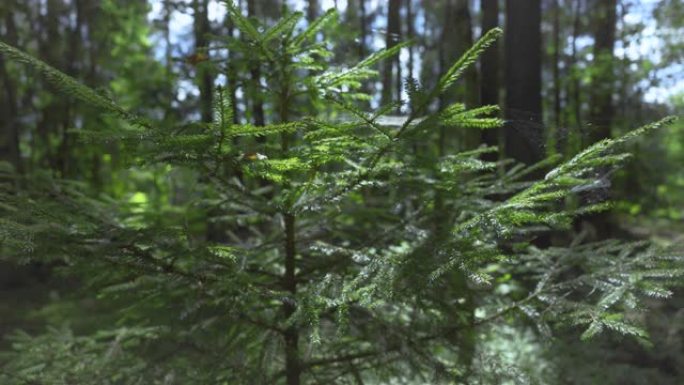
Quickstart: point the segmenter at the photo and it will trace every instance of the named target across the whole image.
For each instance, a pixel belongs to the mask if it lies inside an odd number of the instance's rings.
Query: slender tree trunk
[[[413,0],[406,0],[406,34],[408,40],[412,40],[415,35],[414,27]],[[412,44],[408,48],[408,72],[407,76],[410,80],[414,78],[414,49]]]
[[[238,82],[237,70],[234,61],[232,58],[233,52],[228,52],[229,57],[226,69],[227,87],[231,104],[233,115],[233,123],[238,124],[240,120],[239,114],[237,94]],[[226,17],[226,32],[229,37],[234,37],[235,27],[230,17]]]
[[[592,8],[595,13],[594,26],[594,45],[593,49],[594,63],[594,68],[590,91],[590,117],[592,124],[588,140],[595,142],[611,136],[611,127],[614,116],[613,94],[615,90],[614,57],[614,49],[616,34],[617,12],[617,0],[601,0]],[[610,212],[602,212],[590,216],[586,219],[593,224],[598,239],[604,239],[612,235],[615,229],[614,223],[611,219]]]
[[[72,116],[76,106],[66,102],[62,105],[61,116],[61,139],[56,158],[56,162],[58,169],[63,177],[70,177],[72,172],[71,158],[72,148],[72,136],[69,132],[72,124]],[[68,32],[68,42],[66,60],[64,70],[69,75],[76,77],[78,70],[76,66],[80,55],[83,38],[82,34],[83,14],[83,4],[82,0],[73,0],[75,19],[75,27]]]
[[[285,237],[284,249],[285,253],[283,283],[284,287],[290,294],[290,298],[285,300],[283,304],[285,319],[289,319],[296,311],[297,307],[296,302],[297,287],[296,270],[296,221],[295,216],[288,207],[283,213]],[[300,385],[302,369],[301,367],[299,347],[299,331],[297,325],[292,324],[285,329],[283,334],[285,345],[285,372],[287,385]],[[284,70],[281,76],[282,87],[279,93],[279,116],[281,123],[290,122],[290,109],[291,95],[290,80]],[[283,133],[281,137],[281,148],[283,156],[287,156],[290,147],[289,134]],[[284,68],[290,63],[284,63],[280,68]],[[284,188],[289,188],[288,184],[284,184]]]
[[[297,286],[295,274],[296,264],[295,227],[295,219],[294,215],[288,213],[284,215],[285,227],[285,267],[284,282],[285,288],[293,298],[286,300],[283,306],[286,319],[290,318],[296,310],[296,306],[294,302],[297,291]],[[293,325],[288,327],[284,332],[286,377],[287,385],[300,385],[301,370],[299,354],[299,333],[297,327]]]
[[[473,26],[469,3],[469,0],[458,0],[456,10],[456,21],[458,28],[459,37],[457,38],[461,43],[458,47],[457,57],[461,55],[474,44],[473,31]],[[470,66],[464,75],[465,89],[464,102],[468,108],[476,107],[479,103],[479,91],[478,72],[476,66]]]
[[[20,130],[18,116],[18,99],[16,86],[9,73],[5,64],[5,58],[0,55],[0,85],[4,91],[0,96],[0,161],[5,161],[10,163],[18,173],[23,171],[20,149]],[[5,33],[3,37],[9,44],[17,46],[17,38],[16,27],[13,16],[10,10],[0,7],[0,11],[3,13],[0,17],[5,23]]]
[[[15,172],[22,173],[26,172],[22,160],[20,143],[22,128],[20,117],[20,89],[14,79],[16,75],[11,73],[8,67],[4,56],[0,54],[0,106],[0,162],[7,162],[13,167]],[[0,291],[7,291],[26,287],[32,284],[33,279],[44,277],[42,263],[32,262],[27,265],[19,265],[5,261],[0,261]],[[0,28],[1,38],[11,45],[17,46],[19,42],[17,27],[14,15],[14,4],[0,4],[0,22],[4,23],[4,30]],[[0,183],[5,184],[21,183],[13,179],[0,178]],[[10,321],[13,317],[7,317]]]
[[[100,45],[95,43],[98,37],[95,32],[102,18],[102,12],[100,0],[93,2],[86,2],[83,12],[84,16],[84,34],[89,42],[87,45],[87,52],[89,59],[89,69],[86,76],[87,83],[92,84],[98,84],[99,80],[100,72],[99,66],[100,62],[98,59],[102,51]],[[106,185],[110,185],[103,180],[102,165],[102,155],[101,147],[92,152],[91,156],[91,173],[92,183],[96,192],[100,193]],[[84,121],[84,126],[93,124],[97,125],[101,124],[103,120],[101,116],[87,116],[88,122]],[[102,146],[118,146],[113,143]],[[170,95],[170,88],[166,95]]]
[[[16,172],[22,173],[22,166],[20,152],[19,124],[16,100],[16,88],[7,70],[4,57],[0,54],[0,87],[2,87],[4,92],[0,92],[0,162],[7,162],[12,165]],[[26,285],[30,278],[30,270],[25,266],[20,267],[7,261],[0,261],[0,290],[4,291],[16,287],[20,287]],[[11,179],[0,178],[0,183],[12,183]],[[8,12],[4,16],[4,21],[13,17]],[[7,39],[8,43],[15,45],[7,35],[2,38]]]
[[[260,63],[256,62],[252,62],[250,65],[251,86],[252,108],[253,121],[256,126],[263,126],[265,123],[265,116],[261,94],[260,84],[261,74],[261,70]],[[248,17],[256,17],[256,0],[247,0]],[[266,138],[257,138],[257,141],[264,142]]]
[[[505,50],[506,56],[505,65],[506,99],[505,113],[507,121],[507,126],[505,132],[505,146],[507,155],[525,164],[531,164],[541,159],[543,155],[544,135],[542,121],[541,78],[541,0],[506,0],[506,19]]]
[[[399,102],[402,100],[403,90],[402,65],[400,54],[395,55],[395,80],[396,98]],[[401,41],[403,36],[400,16],[402,4],[401,0],[398,0],[398,3],[395,18],[396,16],[396,23],[395,27],[397,32],[396,33],[395,40],[397,43]]]
[[[560,72],[560,54],[563,48],[561,44],[560,17],[560,0],[554,0],[553,7],[553,56],[552,63],[553,83],[554,121],[556,130],[561,126],[561,95]]]
[[[626,60],[626,55],[623,50],[622,56],[622,60],[619,61],[620,65],[620,78],[619,99],[618,104],[620,107],[620,112],[615,111],[623,120],[628,118],[630,112],[631,112],[629,96],[629,90],[631,79],[629,79],[630,74],[628,66],[630,61]],[[629,43],[629,32],[627,27],[625,24],[625,17],[627,13],[627,5],[623,2],[619,3],[620,11],[619,18],[621,25],[619,38],[625,48]],[[643,123],[639,122],[636,124],[640,125]]]
[[[465,51],[472,43],[472,28],[467,0],[446,0],[442,5],[441,10],[443,18],[441,31],[433,34],[440,40],[436,42],[439,50],[438,55],[438,70],[440,75],[444,73]],[[453,321],[460,324],[460,332],[455,336],[454,343],[459,346],[458,362],[461,368],[465,370],[456,380],[460,382],[466,380],[471,370],[475,352],[475,335],[471,328],[474,317],[474,305],[472,291],[468,286],[468,278],[462,271],[457,270],[448,276],[448,289],[456,296],[465,300],[460,309],[463,317]],[[465,84],[458,84],[457,89],[446,94],[441,95],[439,99],[440,109],[448,104],[456,101],[463,102],[470,106],[478,103],[477,71],[469,71],[464,74]],[[448,198],[442,190],[435,190],[433,224],[435,235],[434,245],[439,245],[449,237],[450,209]],[[467,147],[472,138],[468,137],[472,133],[467,133],[462,130],[447,132],[446,127],[440,126],[436,145],[438,160],[450,153],[454,144],[461,148]],[[457,143],[448,139],[456,137]]]
[[[480,105],[499,105],[499,45],[496,43],[484,52],[480,59]],[[494,28],[499,26],[499,0],[482,0],[482,34]],[[483,130],[481,138],[484,144],[491,146],[500,146],[500,142],[499,137],[500,133],[499,129]],[[488,154],[488,160],[493,160],[497,158],[497,154]]]
[[[209,123],[213,121],[214,99],[213,75],[210,70],[203,61],[199,61],[195,67],[197,80],[200,93],[200,112],[202,122]],[[193,0],[194,21],[195,55],[206,56],[208,57],[209,53],[207,49],[209,44],[207,36],[210,32],[210,26],[208,18],[208,0]],[[219,208],[211,208],[208,213],[208,219],[205,232],[208,240],[212,242],[220,243],[225,242],[227,238],[225,226],[220,223],[215,223],[210,219],[220,216],[221,213]]]
[[[171,0],[163,0],[163,31],[165,46],[165,63],[166,69],[169,74],[172,72],[172,52],[171,35],[170,28],[171,22],[171,18],[173,11],[171,7]]]
[[[193,5],[194,13],[195,53],[207,55],[208,42],[207,37],[210,31],[210,26],[208,18],[208,0],[194,0]],[[213,114],[213,77],[208,67],[204,66],[204,63],[198,63],[197,72],[200,94],[200,104],[201,118],[203,122],[211,122]]]
[[[365,4],[365,0],[358,0],[359,4],[360,24],[359,51],[358,53],[360,59],[364,58],[366,54],[365,45],[366,45],[367,33],[367,16]]]
[[[401,0],[389,0],[388,3],[387,24],[386,39],[386,48],[391,48],[396,45],[401,33],[400,30],[400,10]],[[400,78],[400,64],[398,56],[386,59],[384,63],[383,78],[382,101],[383,104],[387,104],[393,101],[393,93],[392,88],[394,83],[395,75]],[[400,93],[396,96],[400,97]],[[396,73],[394,70],[396,67]]]
[[[60,33],[59,22],[64,4],[57,0],[47,0],[46,14],[42,17],[45,33],[39,44],[42,59],[59,69],[63,69],[64,56],[60,53],[64,45],[57,42],[64,40]],[[41,111],[42,115],[37,128],[38,132],[38,136],[42,142],[41,145],[44,151],[41,161],[42,165],[52,170],[58,169],[58,156],[53,153],[53,145],[49,139],[55,135],[59,135],[58,122],[61,122],[61,116],[64,110],[64,104],[65,100],[53,100]]]
[[[448,276],[450,289],[454,291],[454,296],[465,300],[464,304],[459,304],[463,317],[453,321],[461,324],[459,331],[454,342],[459,348],[458,363],[466,370],[456,379],[460,381],[466,381],[472,370],[473,361],[475,356],[475,348],[476,342],[473,328],[475,306],[473,292],[468,286],[468,278],[462,270],[458,269]],[[431,244],[440,245],[450,236],[449,223],[451,223],[450,213],[451,211],[447,204],[447,198],[442,190],[435,190],[434,197],[434,209],[432,217],[433,221],[434,240]],[[441,159],[448,154],[447,149],[446,130],[441,126],[436,144],[438,159]]]
[[[0,127],[2,131],[0,133],[0,161],[4,161],[8,162],[14,167],[17,172],[21,172],[22,168],[20,148],[20,141],[18,117],[17,109],[18,109],[16,97],[16,88],[12,81],[5,64],[4,58],[0,58],[0,85],[4,90],[2,97],[0,97]]]
[[[590,113],[593,129],[589,138],[593,142],[610,137],[614,112],[613,97],[615,80],[613,51],[615,43],[617,15],[617,0],[599,0],[593,8],[594,16],[594,44],[593,51],[595,76],[591,78]]]
[[[472,23],[468,0],[446,0],[444,4],[443,13],[444,19],[439,43],[440,51],[439,53],[440,57],[439,62],[440,74],[444,73],[473,43]],[[468,68],[463,76],[463,83],[457,84],[456,89],[444,97],[442,101],[442,107],[446,103],[457,101],[463,102],[469,107],[475,107],[479,102],[479,87],[477,79],[477,69],[473,68]]]
[[[580,29],[580,20],[582,5],[582,0],[575,0],[574,3],[573,28],[571,43],[571,54],[569,66],[572,74],[572,92],[574,119],[575,126],[580,129],[582,124],[581,111],[581,97],[580,78],[577,72],[577,41],[579,37]]]
[[[456,4],[455,14],[455,18],[458,36],[455,39],[457,43],[455,45],[457,49],[455,53],[456,58],[461,56],[466,50],[472,46],[474,42],[473,33],[473,26],[469,3],[469,0],[458,0]],[[463,101],[467,108],[473,108],[479,105],[479,92],[478,71],[476,66],[471,66],[464,74],[464,90]],[[460,144],[460,148],[467,149],[477,147],[480,141],[481,134],[473,130],[459,130]]]
[[[434,36],[440,40],[436,42],[436,44],[438,51],[437,76],[439,76],[447,70],[449,64],[447,62],[449,59],[447,46],[446,42],[455,22],[451,18],[453,13],[452,11],[453,5],[452,0],[447,0],[443,5],[443,20],[440,33],[435,31]],[[445,108],[448,101],[447,93],[442,93],[439,97],[439,109]],[[440,127],[440,138],[445,137],[444,127]],[[439,139],[440,146],[444,146],[443,140]]]
[[[318,16],[319,12],[319,8],[318,1],[316,0],[306,0],[308,1],[307,8],[307,20],[310,22],[314,21]]]

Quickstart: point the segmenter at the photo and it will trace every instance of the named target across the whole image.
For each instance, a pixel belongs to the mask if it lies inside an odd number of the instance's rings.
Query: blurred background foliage
[[[388,100],[409,100],[403,87],[406,77],[431,85],[484,31],[502,25],[506,35],[439,104],[461,101],[470,107],[486,104],[502,104],[504,129],[479,135],[461,134],[444,138],[445,145],[462,149],[483,143],[503,146],[506,155],[528,164],[555,153],[567,160],[595,140],[616,136],[668,114],[680,114],[684,109],[684,4],[679,0],[307,0],[240,0],[238,6],[250,17],[271,25],[288,10],[304,11],[308,23],[330,8],[337,8],[340,17],[323,32],[335,43],[329,47],[335,63],[350,66],[374,51],[405,41],[414,41],[395,58],[379,64],[380,78],[362,88],[371,95],[364,103],[373,108]],[[240,36],[221,2],[212,0],[6,0],[0,2],[0,39],[32,54],[135,112],[174,127],[211,116],[211,96],[218,84],[232,88],[235,122],[261,125],[273,121],[273,107],[254,83],[261,78],[259,63],[234,59],[216,36]],[[191,170],[161,165],[145,166],[145,159],[127,156],[127,141],[135,142],[135,137],[104,143],[74,134],[93,130],[117,132],[124,124],[71,98],[59,95],[31,69],[0,57],[0,158],[25,175],[50,175],[73,180],[82,192],[105,199],[132,214],[128,223],[188,223],[188,232],[200,238],[212,230],[192,185],[197,175]],[[684,384],[684,297],[680,290],[668,301],[653,299],[645,320],[653,343],[652,347],[608,336],[581,343],[575,330],[550,338],[539,335],[531,324],[499,325],[480,333],[476,364],[482,368],[477,384],[531,383],[550,384]],[[117,308],[127,303],[126,295],[113,295],[104,302],[86,298],[89,282],[75,282],[50,263],[21,267],[0,265],[0,335],[9,336],[0,342],[0,350],[28,343],[51,354],[78,348],[82,356],[107,354],[77,336],[100,331],[99,325],[116,325],[122,319],[102,308]],[[615,175],[595,199],[609,198],[616,203],[606,219],[576,223],[576,232],[602,239],[606,233],[625,239],[648,239],[667,246],[684,240],[684,119],[630,146],[636,159]],[[495,290],[510,292],[524,284],[509,276],[498,278]],[[34,340],[12,332],[19,328],[28,333],[58,334],[62,339]],[[144,344],[147,333],[115,334],[131,344]],[[390,114],[406,115],[411,107],[405,103]],[[112,383],[125,373],[100,373]],[[135,368],[138,362],[121,362],[117,366]],[[90,364],[63,361],[67,368]],[[326,103],[321,100],[310,109],[326,109]]]

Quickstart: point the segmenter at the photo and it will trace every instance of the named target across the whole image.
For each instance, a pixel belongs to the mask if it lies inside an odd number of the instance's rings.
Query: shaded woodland
[[[684,123],[678,117],[684,107],[684,4],[678,0],[234,0],[3,0],[0,9],[0,384],[23,384],[673,384],[684,384],[684,236]]]

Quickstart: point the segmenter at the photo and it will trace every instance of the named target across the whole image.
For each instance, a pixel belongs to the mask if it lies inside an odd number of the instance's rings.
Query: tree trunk
[[[62,53],[64,37],[60,35],[59,21],[63,11],[64,4],[56,0],[47,0],[46,5],[46,12],[44,16],[41,13],[41,25],[44,29],[39,44],[40,58],[58,69],[63,70],[64,68],[63,64],[64,60]],[[43,166],[53,170],[58,169],[57,155],[53,153],[53,143],[48,139],[55,135],[59,135],[57,122],[61,122],[61,116],[64,110],[64,104],[67,99],[58,99],[50,102],[41,112],[41,117],[37,126],[37,136],[41,141],[40,145],[44,150],[40,162]]]
[[[440,57],[439,61],[440,75],[455,63],[458,59],[473,43],[472,23],[468,0],[447,0],[443,5],[443,22],[439,45],[440,51],[439,53]],[[473,68],[468,68],[463,76],[463,82],[457,84],[456,88],[445,95],[441,102],[441,106],[456,101],[463,102],[469,107],[473,107],[479,104],[479,87],[477,79],[477,69]]]
[[[560,51],[562,53],[560,23],[560,0],[554,0],[553,5],[553,54],[552,65],[553,87],[554,119],[555,126],[554,129],[557,130],[561,127],[561,95],[560,72]]]
[[[317,0],[308,0],[307,9],[307,21],[311,22],[315,20],[318,16],[319,9],[318,2]]]
[[[575,0],[574,3],[573,28],[571,43],[571,55],[569,65],[572,75],[572,90],[573,110],[574,124],[579,129],[582,123],[581,114],[581,100],[580,79],[578,75],[576,66],[577,62],[577,41],[579,37],[581,8],[582,10],[581,1],[583,0]]]
[[[283,302],[284,317],[287,321],[297,310],[296,298],[297,290],[296,263],[296,219],[289,207],[282,213],[284,221],[284,249],[285,253],[283,283],[284,289],[290,293],[290,298],[286,298]],[[302,368],[300,360],[299,343],[299,330],[297,325],[292,324],[284,330],[285,354],[285,372],[287,385],[300,385]],[[279,94],[279,117],[282,124],[290,121],[291,84],[283,72],[282,77],[283,82]],[[281,137],[281,148],[283,156],[287,156],[290,144],[288,134],[284,132]],[[288,182],[282,187],[291,188]]]
[[[0,85],[4,91],[0,95],[0,161],[5,161],[11,164],[17,172],[22,172],[22,167],[20,149],[20,133],[18,115],[18,100],[16,87],[6,67],[4,57],[0,55]],[[16,46],[17,42],[16,26],[14,22],[14,18],[10,10],[0,8],[3,14],[0,18],[5,21],[5,33],[2,38],[10,44]]]
[[[594,13],[594,44],[593,51],[595,76],[591,78],[590,109],[590,115],[593,127],[589,138],[591,142],[610,137],[614,108],[612,100],[615,80],[613,51],[615,43],[617,15],[617,0],[599,0],[592,9]]]
[[[496,43],[483,53],[480,59],[480,105],[499,105],[499,45]],[[499,0],[482,0],[482,34],[494,28],[499,26]],[[500,133],[499,129],[483,130],[481,139],[484,144],[491,146],[500,146],[500,142],[499,137]],[[495,154],[489,154],[488,160],[494,160],[498,156]]]
[[[172,72],[172,63],[173,65],[172,56],[171,31],[170,32],[171,18],[173,11],[171,7],[171,0],[163,0],[163,31],[165,46],[165,66],[168,73],[171,74]]]
[[[505,139],[505,149],[507,155],[525,164],[532,164],[543,158],[544,135],[542,121],[541,80],[541,5],[540,0],[507,0],[506,2],[505,67],[506,96],[505,111],[506,120]]]
[[[362,61],[366,54],[365,46],[367,37],[367,17],[365,4],[365,0],[359,0],[360,29],[359,46],[359,57]]]
[[[473,30],[473,26],[469,3],[469,0],[458,0],[456,3],[455,14],[455,18],[458,36],[455,39],[456,57],[460,57],[465,52],[474,44]],[[478,106],[480,101],[479,90],[478,71],[476,66],[471,66],[464,72],[464,88],[463,101],[467,108],[473,108]],[[480,142],[480,133],[473,130],[459,130],[460,144],[460,149],[468,149],[477,147]]]
[[[71,177],[73,173],[72,168],[72,164],[71,153],[75,151],[72,147],[72,135],[68,132],[72,127],[72,117],[76,106],[68,102],[64,102],[61,111],[61,130],[60,134],[61,138],[56,158],[56,163],[62,177]],[[66,60],[64,70],[66,74],[76,77],[79,69],[77,66],[81,52],[81,48],[83,37],[82,33],[83,15],[83,5],[82,0],[73,0],[75,19],[75,24],[74,28],[68,31],[68,44],[66,54]]]
[[[458,34],[457,41],[461,43],[457,47],[456,56],[460,57],[465,52],[474,44],[472,19],[468,0],[458,0],[457,3],[455,18],[458,29]],[[477,67],[472,66],[466,70],[464,75],[465,87],[464,102],[468,108],[476,107],[479,103],[479,87]]]
[[[285,226],[285,264],[284,285],[286,290],[291,294],[292,298],[285,301],[283,306],[286,320],[290,318],[296,310],[295,298],[297,291],[297,286],[295,274],[296,267],[295,224],[295,217],[291,214],[284,214]],[[299,333],[296,325],[291,325],[284,331],[285,349],[285,368],[287,385],[300,385],[301,369],[298,343],[299,337]]]
[[[237,70],[234,61],[232,58],[233,53],[232,51],[228,53],[229,56],[226,68],[227,87],[231,104],[233,116],[233,123],[238,124],[240,120],[239,115],[237,92],[238,82]],[[226,25],[226,35],[233,38],[235,29],[234,23],[230,17],[226,17],[225,21]]]
[[[611,125],[613,121],[614,107],[612,100],[615,86],[614,61],[613,53],[616,35],[617,11],[617,0],[599,0],[592,9],[594,13],[594,42],[593,53],[594,59],[590,93],[590,118],[592,124],[588,139],[592,143],[611,136]],[[610,217],[610,212],[602,212],[588,216],[587,221],[592,223],[598,239],[603,239],[612,235],[616,228]],[[606,197],[609,191],[605,191]]]
[[[383,77],[382,102],[384,104],[388,104],[394,100],[392,88],[394,84],[395,75],[400,79],[400,64],[398,55],[391,58],[386,59],[384,63]],[[400,10],[401,0],[389,0],[387,18],[386,45],[387,49],[394,47],[397,43],[400,37]],[[397,97],[401,97],[400,93]]]
[[[195,54],[199,54],[208,55],[207,49],[208,45],[207,36],[210,31],[210,26],[208,18],[208,0],[194,0],[193,5],[194,13]],[[200,94],[200,104],[201,118],[203,122],[211,122],[213,115],[213,77],[209,68],[204,65],[206,63],[198,63],[197,69],[197,75]]]
[[[256,126],[261,126],[265,125],[265,116],[261,94],[260,86],[261,72],[260,63],[256,62],[252,62],[250,65],[251,87],[252,109],[253,121]],[[247,0],[247,6],[248,16],[251,18],[256,16],[256,0]],[[256,140],[260,142],[265,142],[265,137],[261,137]]]
[[[406,0],[406,30],[407,40],[411,40],[415,37],[414,24],[414,18],[412,0]],[[414,78],[414,49],[412,44],[408,48],[408,72],[407,76],[410,80]]]

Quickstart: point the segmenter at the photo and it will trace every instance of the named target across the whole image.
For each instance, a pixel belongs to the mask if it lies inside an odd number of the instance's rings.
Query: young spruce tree
[[[407,81],[411,112],[401,119],[385,119],[400,106],[394,102],[367,113],[356,106],[372,97],[358,90],[376,75],[376,64],[398,53],[406,43],[374,54],[352,67],[334,67],[329,62],[330,42],[321,39],[321,30],[336,17],[331,10],[300,31],[301,13],[291,13],[269,28],[243,16],[239,8],[228,2],[229,16],[241,35],[238,39],[216,37],[217,48],[230,50],[232,60],[261,63],[264,100],[268,123],[262,126],[234,122],[230,93],[219,87],[214,96],[213,121],[169,127],[126,111],[108,98],[15,48],[0,42],[1,55],[34,68],[62,92],[126,122],[120,129],[77,133],[85,140],[119,142],[139,167],[160,167],[168,172],[183,170],[193,176],[194,185],[185,187],[190,198],[156,215],[104,197],[89,196],[79,183],[37,175],[19,176],[3,166],[0,196],[0,249],[2,258],[19,263],[34,261],[53,262],[56,270],[88,288],[80,295],[97,300],[89,316],[65,299],[60,304],[65,319],[84,317],[93,323],[77,330],[56,324],[42,334],[15,333],[12,352],[2,353],[1,384],[288,384],[484,383],[476,362],[479,329],[523,317],[535,323],[543,334],[563,325],[583,327],[585,340],[605,330],[646,340],[646,333],[627,317],[645,296],[668,297],[667,287],[683,274],[682,259],[647,245],[609,241],[540,249],[531,243],[539,232],[569,228],[574,217],[606,208],[606,204],[583,201],[583,192],[595,188],[606,171],[619,166],[629,157],[619,149],[626,141],[671,122],[670,118],[645,126],[619,139],[600,141],[561,165],[553,158],[531,167],[480,159],[498,149],[485,146],[459,153],[439,148],[438,131],[485,130],[501,126],[496,105],[467,110],[461,102],[436,110],[437,101],[503,32],[491,30],[450,67],[431,90]],[[496,288],[511,275],[521,284],[506,292]],[[528,175],[552,167],[543,180],[529,181]],[[191,230],[212,222],[210,237]]]

